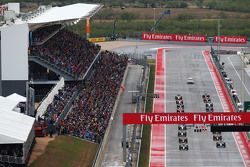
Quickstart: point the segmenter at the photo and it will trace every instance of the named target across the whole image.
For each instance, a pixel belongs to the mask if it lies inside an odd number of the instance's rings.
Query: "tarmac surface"
[[[185,112],[205,112],[205,105],[202,100],[202,95],[206,93],[210,94],[214,107],[215,112],[223,111],[222,107],[207,66],[202,55],[202,50],[206,48],[199,48],[192,47],[188,48],[178,48],[178,49],[165,52],[166,62],[166,104],[167,112],[176,112],[176,106],[174,98],[178,94],[182,94],[185,108]],[[243,161],[241,157],[232,134],[233,133],[222,133],[222,137],[226,143],[226,148],[216,148],[216,142],[212,138],[212,134],[209,127],[205,130],[201,132],[194,132],[194,127],[190,127],[187,131],[189,150],[187,151],[179,151],[179,146],[177,134],[178,130],[178,125],[167,125],[166,130],[166,166],[171,167],[196,167],[225,166],[240,167],[244,166]],[[194,85],[187,84],[187,78],[192,77],[195,83]]]

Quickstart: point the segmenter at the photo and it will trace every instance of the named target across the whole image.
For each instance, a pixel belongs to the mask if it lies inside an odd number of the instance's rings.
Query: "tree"
[[[196,5],[201,8],[203,7],[203,0],[196,0]]]
[[[136,18],[136,16],[132,13],[127,12],[123,12],[120,16],[121,19],[124,20],[130,21]]]

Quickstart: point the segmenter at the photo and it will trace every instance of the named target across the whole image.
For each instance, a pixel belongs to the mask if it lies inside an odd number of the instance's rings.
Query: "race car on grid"
[[[182,137],[180,138],[179,139],[179,143],[182,144],[182,143],[187,144],[188,142],[188,138],[186,137]]]
[[[216,147],[219,148],[225,148],[226,147],[226,143],[223,141],[220,141],[216,142]]]
[[[187,130],[187,129],[186,125],[182,124],[180,124],[179,123],[178,128],[179,131],[183,131]]]
[[[187,136],[187,132],[185,131],[178,131],[178,137],[186,137]]]
[[[179,150],[182,151],[188,151],[189,147],[188,149],[188,144],[180,144],[179,146]]]
[[[214,103],[209,102],[205,104],[206,108],[206,112],[213,112],[214,111],[213,104]]]
[[[221,141],[222,140],[222,136],[220,135],[213,135],[213,141]]]
[[[175,97],[176,102],[178,100],[182,100],[182,96],[179,94],[178,93]]]

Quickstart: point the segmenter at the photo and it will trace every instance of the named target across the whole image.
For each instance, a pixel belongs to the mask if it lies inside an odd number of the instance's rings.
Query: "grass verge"
[[[149,166],[149,156],[150,148],[151,130],[151,125],[145,125],[143,126],[142,139],[141,148],[140,152],[139,163],[139,167],[145,167]],[[155,64],[154,62],[150,62],[150,70],[149,79],[148,88],[147,92],[152,93],[154,92],[155,74]],[[145,113],[150,113],[152,112],[153,104],[153,98],[146,98],[146,104]]]
[[[97,151],[98,147],[98,145],[93,143],[88,142],[83,140],[68,136],[57,136],[56,139],[50,142],[49,143],[44,153],[33,162],[29,167],[61,167],[91,167]]]

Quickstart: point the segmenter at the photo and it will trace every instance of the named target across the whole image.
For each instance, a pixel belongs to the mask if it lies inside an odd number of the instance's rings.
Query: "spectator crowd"
[[[45,40],[47,38],[52,34],[60,29],[63,26],[60,24],[55,24],[57,25],[53,25],[39,28],[35,30],[32,34],[32,42],[36,43],[37,42],[41,42]]]
[[[62,29],[54,36],[42,45],[32,46],[30,49],[30,54],[33,56],[38,56],[48,61],[52,64],[66,71],[71,74],[76,78],[80,78],[84,76],[85,73],[93,61],[100,49],[100,46],[95,44],[91,43],[85,39],[70,31]]]
[[[117,54],[110,52],[106,51],[101,53],[100,58],[95,66],[94,72],[90,78],[85,84],[80,92],[79,96],[76,99],[72,110],[67,116],[62,123],[63,134],[64,133],[72,135],[86,139],[95,142],[100,142],[104,135],[109,122],[110,118],[116,98],[120,88],[123,77],[127,64],[127,58],[124,56],[118,56]]]
[[[48,124],[52,124],[57,121],[65,106],[74,93],[78,90],[79,94],[73,103],[73,107],[64,120],[59,121],[56,128],[59,134],[68,134],[86,139],[95,142],[100,142],[104,136],[106,129],[108,125],[116,98],[120,88],[123,77],[127,64],[128,59],[124,56],[119,56],[112,52],[105,51],[101,53],[99,58],[95,64],[92,73],[88,79],[81,85],[76,83],[66,84],[62,90],[60,90],[58,94],[54,96],[53,102],[47,107],[46,118],[49,121]]]
[[[23,156],[22,145],[23,144],[0,144],[0,155],[3,156],[8,156],[21,157]]]
[[[95,142],[99,143],[103,138],[111,116],[117,95],[119,91],[128,60],[126,56],[119,56],[115,53],[107,51],[102,51],[99,57],[93,66],[87,79],[80,83],[76,82],[66,83],[64,87],[55,95],[52,103],[48,105],[45,115],[45,119],[49,126],[58,121],[57,128],[58,134],[67,134],[83,138]],[[38,56],[63,69],[72,74],[77,78],[82,77],[86,72],[100,50],[100,46],[93,44],[82,38],[72,32],[63,29],[42,45],[33,46],[29,49],[32,56]],[[65,107],[76,91],[79,93],[73,103],[73,107],[64,119],[59,121],[58,120],[65,108]],[[55,24],[55,27],[48,27],[48,32],[43,32],[37,29],[36,36],[34,32],[34,38],[38,39],[38,41],[59,28]]]
[[[57,121],[58,117],[60,117],[60,116],[63,111],[65,106],[72,96],[77,90],[78,89],[78,85],[74,83],[66,83],[63,88],[58,91],[58,94],[55,95],[52,103],[48,105],[45,116],[47,120],[53,123]]]

